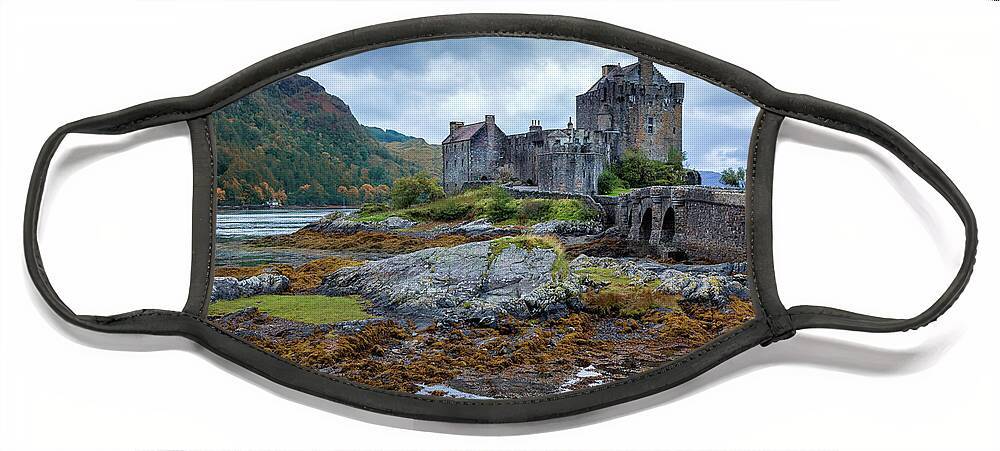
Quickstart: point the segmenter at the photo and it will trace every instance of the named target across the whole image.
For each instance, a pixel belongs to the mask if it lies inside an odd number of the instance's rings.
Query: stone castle
[[[638,149],[654,160],[666,161],[670,149],[682,150],[682,106],[684,95],[684,83],[670,83],[654,66],[650,60],[640,58],[637,62],[623,67],[617,64],[602,66],[600,79],[585,92],[576,96],[576,128],[571,121],[563,129],[543,129],[539,121],[532,121],[526,133],[507,135],[497,126],[493,115],[485,115],[485,121],[470,124],[450,122],[450,135],[442,142],[443,162],[443,186],[448,195],[460,192],[467,186],[482,184],[505,178],[515,179],[526,185],[535,185],[542,191],[587,194],[596,194],[598,177],[607,164],[619,161],[627,149]]]

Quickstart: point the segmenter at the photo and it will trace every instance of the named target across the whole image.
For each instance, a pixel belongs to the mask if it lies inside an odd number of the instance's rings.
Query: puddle
[[[442,396],[463,399],[495,399],[489,397],[477,395],[461,391],[445,385],[437,384],[432,385],[416,384],[422,388],[415,394],[426,395],[435,395],[432,392],[440,391],[446,393]]]

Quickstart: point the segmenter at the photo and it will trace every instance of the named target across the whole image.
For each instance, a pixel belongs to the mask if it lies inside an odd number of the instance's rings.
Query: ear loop
[[[116,135],[173,122],[184,117],[174,114],[156,114],[150,104],[145,104],[122,111],[84,119],[64,125],[55,131],[44,143],[35,164],[30,181],[26,203],[23,228],[23,245],[29,274],[42,297],[59,316],[66,321],[84,328],[105,332],[128,333],[141,333],[161,335],[185,335],[197,321],[196,315],[184,312],[156,309],[143,309],[111,316],[79,315],[67,306],[52,287],[43,265],[37,237],[39,217],[45,183],[51,161],[62,140],[70,133]]]
[[[978,240],[976,219],[970,206],[960,191],[940,168],[902,135],[884,123],[862,112],[827,102],[816,105],[817,99],[796,94],[796,100],[806,100],[811,108],[823,116],[767,108],[770,112],[865,137],[888,150],[930,185],[949,202],[964,224],[966,237],[962,264],[957,274],[945,292],[925,311],[911,318],[903,319],[887,318],[862,314],[831,307],[804,305],[795,306],[787,309],[787,315],[792,330],[812,328],[827,328],[881,333],[906,331],[922,327],[934,321],[950,308],[967,285],[974,265]]]

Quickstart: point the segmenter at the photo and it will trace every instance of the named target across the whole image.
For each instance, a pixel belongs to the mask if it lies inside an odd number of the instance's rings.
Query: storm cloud
[[[585,91],[600,78],[602,64],[628,65],[636,61],[635,56],[582,43],[529,38],[487,37],[442,40],[401,45],[370,51],[312,68],[301,73],[322,84],[328,92],[344,100],[362,124],[391,129],[438,144],[448,135],[448,121],[479,122],[485,114],[495,114],[497,123],[507,134],[524,133],[532,120],[540,120],[544,128],[563,128],[571,117],[575,121],[575,96]],[[745,166],[749,138],[758,109],[743,98],[688,74],[657,65],[668,81],[686,83],[683,119],[683,146],[688,158],[687,165],[696,169],[717,171],[730,167]]]

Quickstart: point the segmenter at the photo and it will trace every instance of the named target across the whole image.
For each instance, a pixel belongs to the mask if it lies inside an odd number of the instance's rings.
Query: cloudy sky
[[[362,124],[393,129],[408,135],[425,138],[428,142],[439,143],[448,135],[448,121],[479,122],[487,114],[494,114],[500,128],[509,134],[526,132],[531,120],[538,119],[545,128],[563,128],[570,117],[575,117],[575,96],[585,91],[599,79],[602,65],[618,63],[626,66],[636,61],[634,56],[581,43],[527,38],[491,37],[444,40],[401,45],[372,51],[335,61],[302,72],[323,85],[328,92],[343,99]],[[701,170],[719,171],[728,167],[745,166],[749,139],[757,108],[738,96],[687,74],[657,65],[669,82],[686,82],[683,118],[683,146],[688,158],[688,166]]]

